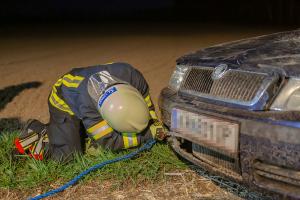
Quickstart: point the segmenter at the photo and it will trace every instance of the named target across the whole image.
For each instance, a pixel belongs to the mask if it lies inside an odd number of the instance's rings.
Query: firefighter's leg
[[[81,129],[81,125],[80,121],[77,117],[69,115],[70,114],[54,109],[50,109],[50,121],[48,129],[49,145],[49,152],[50,158],[55,160],[59,162],[67,162],[73,159],[74,153],[82,153],[82,146]]]

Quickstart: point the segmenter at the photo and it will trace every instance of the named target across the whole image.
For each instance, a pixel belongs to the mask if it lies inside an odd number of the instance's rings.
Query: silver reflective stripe
[[[133,134],[132,133],[128,133],[128,138],[127,136],[128,140],[128,144],[130,148],[131,147],[133,146]]]
[[[43,141],[44,137],[41,137],[36,146],[34,150],[34,154],[40,154],[41,151],[43,147]]]
[[[105,125],[97,129],[91,133],[89,133],[93,136],[94,136],[103,131],[111,127],[109,125]]]
[[[21,144],[23,148],[37,141],[38,139],[38,135],[36,134],[34,135],[29,138],[23,139],[25,140],[21,142]]]

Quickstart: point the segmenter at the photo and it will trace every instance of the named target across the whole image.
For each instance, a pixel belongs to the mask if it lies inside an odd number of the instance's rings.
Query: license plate
[[[171,118],[171,130],[177,132],[187,133],[197,137],[201,141],[205,143],[221,149],[226,150],[232,153],[236,153],[238,149],[239,129],[239,125],[236,123],[204,115],[197,114],[192,112],[190,112],[176,108],[173,108]]]

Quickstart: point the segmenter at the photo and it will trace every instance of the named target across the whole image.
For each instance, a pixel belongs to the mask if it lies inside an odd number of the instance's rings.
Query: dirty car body
[[[163,121],[170,130],[171,136],[171,146],[179,155],[196,164],[214,173],[242,183],[253,189],[272,194],[275,199],[300,199],[300,30],[262,36],[223,44],[200,50],[183,56],[178,59],[168,87],[164,88],[160,94],[159,103]]]

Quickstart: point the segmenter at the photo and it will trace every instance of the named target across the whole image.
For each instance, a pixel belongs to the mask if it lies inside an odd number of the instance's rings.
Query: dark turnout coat
[[[147,140],[153,137],[149,128],[153,120],[157,119],[149,94],[149,88],[145,79],[141,73],[130,65],[125,63],[113,63],[109,64],[80,68],[75,68],[61,77],[53,86],[49,99],[50,122],[48,127],[49,147],[49,155],[56,160],[65,160],[75,152],[83,152],[86,144],[86,140],[94,144],[98,144],[105,148],[108,148],[113,150],[124,149],[137,146]],[[108,74],[113,81],[112,84],[123,83],[128,83],[137,89],[143,96],[149,108],[149,114],[150,118],[148,127],[141,133],[121,133],[114,130],[101,116],[97,108],[97,100],[91,96],[91,93],[88,88],[92,80],[97,73],[103,73]],[[101,84],[101,79],[99,79],[100,84],[99,87],[103,90],[110,85]]]

